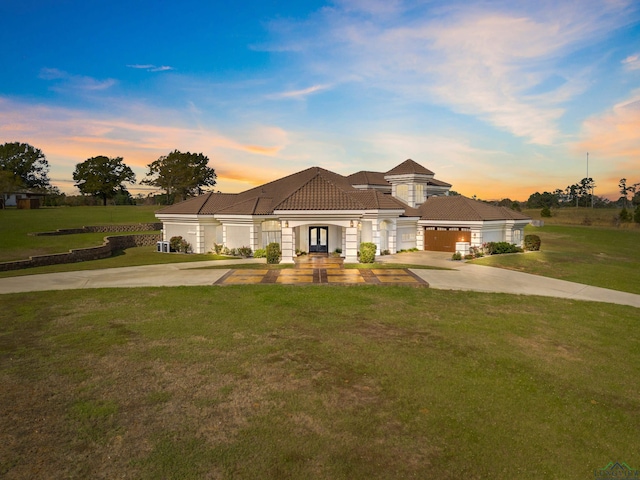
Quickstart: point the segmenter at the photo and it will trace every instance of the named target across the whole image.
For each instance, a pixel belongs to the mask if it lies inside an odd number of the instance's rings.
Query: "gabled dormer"
[[[438,181],[434,179],[434,173],[411,159],[408,159],[386,173],[384,177],[392,186],[392,195],[412,207],[416,207],[423,203],[429,196],[446,194],[451,185]]]

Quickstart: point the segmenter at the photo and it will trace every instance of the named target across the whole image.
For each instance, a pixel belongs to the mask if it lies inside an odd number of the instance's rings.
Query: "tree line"
[[[148,173],[139,184],[154,186],[165,192],[166,203],[172,204],[177,200],[184,200],[190,196],[202,194],[206,188],[215,186],[217,177],[214,169],[208,166],[209,158],[201,153],[182,152],[175,150],[147,165]],[[51,185],[49,177],[49,164],[41,150],[26,143],[14,142],[0,145],[0,193],[17,193],[25,190],[55,196],[60,194],[59,188]],[[73,173],[74,184],[81,194],[99,198],[105,206],[108,200],[116,198],[131,198],[126,186],[136,184],[136,177],[132,169],[125,164],[122,157],[95,156],[77,164]]]

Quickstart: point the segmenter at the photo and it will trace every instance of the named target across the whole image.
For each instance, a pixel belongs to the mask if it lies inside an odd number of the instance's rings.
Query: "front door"
[[[328,253],[328,227],[309,227],[309,253]]]

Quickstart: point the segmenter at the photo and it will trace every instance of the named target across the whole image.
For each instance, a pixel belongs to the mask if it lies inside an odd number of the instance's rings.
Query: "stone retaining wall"
[[[162,240],[162,233],[155,233],[153,234],[123,235],[119,236],[109,236],[105,237],[103,245],[78,249],[73,249],[68,252],[55,254],[33,256],[26,260],[7,262],[0,263],[0,271],[16,270],[25,268],[58,264],[70,263],[107,258],[111,256],[113,251],[134,247],[143,246],[151,246]]]
[[[150,223],[144,223],[120,225],[87,226],[81,228],[59,229],[55,231],[45,232],[37,232],[31,233],[28,235],[37,236],[51,236],[75,234],[88,233],[104,233],[127,232],[153,231],[162,230],[163,224],[160,222],[152,222]]]

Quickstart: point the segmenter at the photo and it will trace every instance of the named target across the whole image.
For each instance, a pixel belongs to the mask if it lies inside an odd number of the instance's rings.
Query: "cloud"
[[[583,123],[580,139],[572,145],[572,150],[577,154],[583,154],[589,151],[594,171],[599,172],[604,181],[599,181],[597,173],[593,175],[601,189],[600,195],[605,195],[611,198],[618,198],[617,181],[621,178],[628,178],[634,182],[640,181],[638,166],[638,160],[640,156],[640,105],[640,90],[636,90],[631,96],[603,113],[589,117]]]
[[[60,91],[99,91],[106,90],[117,84],[117,80],[109,78],[104,80],[98,80],[93,77],[69,74],[70,73],[54,68],[44,68],[40,70],[39,78],[50,81],[57,81],[51,90]]]
[[[627,70],[640,70],[640,54],[636,54],[626,57],[621,63],[624,65]]]
[[[181,124],[190,112],[169,111],[142,105],[130,105],[128,110],[121,106],[122,112],[118,114],[105,112],[98,114],[89,111],[51,106],[33,105],[0,97],[0,137],[10,141],[21,141],[29,143],[43,150],[51,166],[51,177],[63,180],[59,186],[66,188],[76,164],[96,155],[115,157],[122,156],[140,179],[146,175],[146,165],[175,149],[183,151],[202,152],[209,157],[219,176],[217,188],[225,190],[242,187],[248,188],[279,175],[291,172],[265,162],[264,157],[275,157],[288,143],[288,133],[280,128],[260,125],[246,126],[240,130],[229,134],[211,126],[194,128]],[[160,123],[155,119],[171,119],[171,123]],[[229,184],[224,176],[229,175]]]
[[[312,94],[331,88],[331,85],[326,85],[321,84],[315,85],[304,89],[287,91],[277,94],[269,95],[268,98],[272,99],[276,99],[291,98],[300,99]]]
[[[140,69],[145,70],[149,72],[161,72],[174,70],[174,68],[170,66],[158,66],[151,64],[130,64],[126,67],[137,69]]]
[[[496,2],[488,3],[451,2],[445,5],[428,2],[394,2],[386,7],[380,2],[371,3],[355,0],[340,0],[332,8],[324,8],[301,22],[276,22],[271,25],[274,41],[266,49],[287,55],[302,64],[295,69],[319,77],[324,76],[334,85],[346,82],[360,82],[362,89],[382,89],[411,103],[422,105],[436,104],[473,117],[535,144],[550,145],[561,137],[558,123],[565,112],[567,102],[584,92],[589,84],[590,67],[577,68],[566,61],[576,52],[605,38],[614,30],[632,22],[637,16],[633,2],[605,2],[594,0],[577,3],[544,1],[534,8],[530,2]]]

